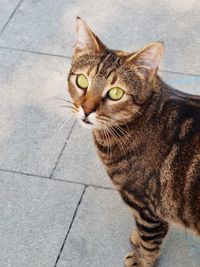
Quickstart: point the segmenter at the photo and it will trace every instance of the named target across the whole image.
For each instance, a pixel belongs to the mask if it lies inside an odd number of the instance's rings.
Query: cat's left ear
[[[86,22],[79,17],[77,17],[76,22],[76,37],[74,49],[73,54],[75,57],[78,56],[85,54],[92,54],[101,53],[105,51],[106,49],[105,45],[101,42],[97,36],[93,33],[89,27]]]
[[[133,54],[128,56],[126,62],[131,62],[135,65],[139,67],[139,68],[143,74],[146,74],[150,80],[154,77],[158,70],[161,60],[163,56],[164,50],[164,43],[160,41],[158,41],[150,44],[144,47],[144,48]]]

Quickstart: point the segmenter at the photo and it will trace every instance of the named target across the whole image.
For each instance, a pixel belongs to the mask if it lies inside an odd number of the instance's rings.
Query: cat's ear
[[[157,42],[154,42],[144,47],[144,48],[133,54],[128,56],[126,62],[131,62],[135,65],[139,67],[143,73],[147,75],[151,80],[157,72],[158,69],[164,52],[164,43],[160,41]]]
[[[85,21],[83,20],[79,17],[77,17],[76,22],[76,38],[75,42],[74,51],[73,52],[74,56],[79,56],[83,54],[93,54],[105,52],[106,48],[102,42],[99,39],[91,30]]]

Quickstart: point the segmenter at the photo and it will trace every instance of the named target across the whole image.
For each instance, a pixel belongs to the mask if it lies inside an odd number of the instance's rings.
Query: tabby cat
[[[157,74],[158,69],[163,53],[163,42],[155,42],[134,53],[130,53],[108,49],[92,31],[84,21],[78,17],[76,23],[76,41],[73,54],[72,65],[68,78],[69,92],[73,100],[72,110],[81,123],[93,130],[94,141],[99,155],[112,181],[126,204],[131,207],[136,222],[137,230],[132,233],[130,239],[136,249],[125,257],[125,266],[152,267],[159,256],[160,248],[172,222],[188,228],[199,235],[200,231],[200,97],[186,94],[173,89],[166,85]]]

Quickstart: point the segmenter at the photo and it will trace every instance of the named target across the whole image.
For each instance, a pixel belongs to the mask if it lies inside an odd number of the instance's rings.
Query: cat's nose
[[[83,106],[84,113],[86,117],[90,115],[91,113],[95,111],[95,109],[94,108],[86,107]]]

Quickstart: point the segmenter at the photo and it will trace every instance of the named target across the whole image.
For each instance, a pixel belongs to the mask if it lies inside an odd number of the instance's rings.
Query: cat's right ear
[[[73,54],[74,57],[76,57],[80,56],[84,54],[94,54],[101,53],[105,52],[106,48],[105,46],[99,39],[91,30],[85,21],[83,20],[79,17],[77,17],[76,22],[76,37],[74,49]]]
[[[140,68],[141,73],[145,74],[144,75],[144,76],[148,76],[149,81],[150,80],[154,77],[158,70],[161,60],[163,56],[164,48],[164,43],[160,41],[156,41],[158,42],[154,42],[146,46],[142,49],[135,53],[131,54],[127,57],[127,63],[132,63]]]

